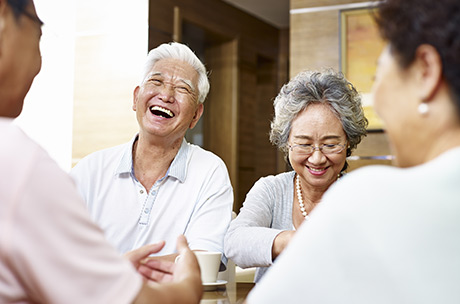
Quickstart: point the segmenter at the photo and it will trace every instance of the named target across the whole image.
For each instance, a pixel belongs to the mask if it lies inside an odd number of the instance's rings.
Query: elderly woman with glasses
[[[346,159],[357,146],[366,134],[367,120],[364,116],[359,93],[341,74],[328,70],[322,72],[301,72],[283,87],[274,102],[275,115],[271,125],[270,141],[285,153],[286,159],[293,169],[292,171],[262,178],[256,182],[248,194],[237,218],[232,222],[225,239],[225,254],[242,268],[257,267],[255,281],[257,282],[287,245],[301,224],[309,218],[311,212],[320,202],[325,191],[343,175],[348,166]]]

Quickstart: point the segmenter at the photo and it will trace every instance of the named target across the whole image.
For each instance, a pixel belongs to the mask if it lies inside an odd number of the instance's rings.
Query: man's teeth
[[[162,116],[167,118],[171,118],[175,115],[169,110],[158,106],[152,106],[151,108],[150,106],[150,111],[155,115]]]

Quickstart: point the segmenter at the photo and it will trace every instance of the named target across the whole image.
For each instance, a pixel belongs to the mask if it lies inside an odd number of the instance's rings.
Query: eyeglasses
[[[324,144],[317,146],[312,145],[308,144],[297,144],[292,146],[288,145],[289,149],[293,152],[299,155],[309,155],[313,154],[315,150],[319,150],[320,151],[325,155],[330,154],[337,154],[343,151],[346,147],[345,145],[339,144]]]

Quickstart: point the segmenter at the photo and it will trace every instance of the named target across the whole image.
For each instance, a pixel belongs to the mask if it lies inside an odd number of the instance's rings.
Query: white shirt
[[[107,243],[100,228],[91,221],[84,204],[76,190],[73,182],[43,150],[12,123],[11,119],[0,118],[0,303],[131,303],[141,288],[142,279],[129,262],[121,257],[112,246]]]
[[[312,213],[310,221],[304,223],[289,245],[248,297],[248,304],[264,303],[460,303],[460,148],[456,148],[423,165],[406,169],[379,166],[365,167],[349,174],[333,185],[325,194],[322,201]]]
[[[80,161],[71,172],[94,220],[102,227],[108,240],[122,253],[150,243],[166,240],[166,245],[157,255],[171,254],[176,252],[176,239],[179,234],[185,234],[191,249],[223,252],[223,239],[231,219],[233,200],[233,192],[226,167],[222,160],[214,154],[199,147],[188,143],[184,140],[165,177],[155,183],[149,193],[133,175],[132,148],[135,137],[131,142],[118,146],[93,153]],[[222,262],[227,263],[225,257]]]

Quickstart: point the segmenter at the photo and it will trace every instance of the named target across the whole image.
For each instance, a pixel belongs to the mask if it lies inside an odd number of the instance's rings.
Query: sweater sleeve
[[[233,220],[225,237],[224,248],[226,256],[234,261],[238,266],[243,268],[252,267],[264,267],[272,265],[272,245],[275,237],[284,230],[272,228],[274,213],[274,208],[277,201],[277,194],[276,187],[271,186],[265,177],[254,183],[253,187],[249,192],[237,218]]]

